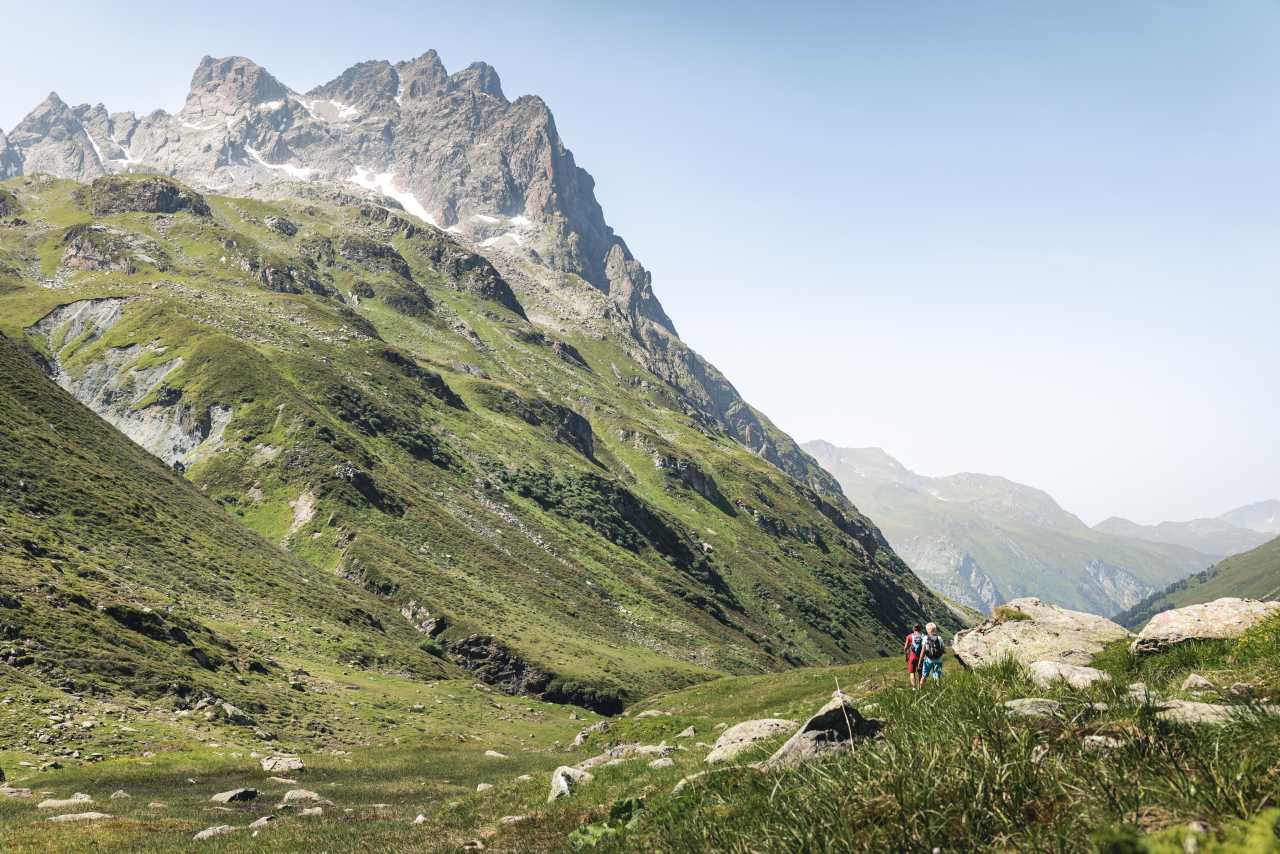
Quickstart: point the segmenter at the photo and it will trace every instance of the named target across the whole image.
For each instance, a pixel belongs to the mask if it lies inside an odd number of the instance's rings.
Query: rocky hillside
[[[1224,597],[1232,597],[1262,600],[1280,600],[1280,537],[1247,552],[1229,557],[1202,572],[1177,582],[1154,594],[1116,616],[1116,621],[1130,628],[1139,628],[1156,614],[1170,609],[1208,602]]]
[[[9,340],[0,336],[0,567],[0,694],[26,684],[94,697],[125,697],[187,710],[199,700],[227,721],[268,738],[288,728],[335,734],[346,728],[303,694],[298,671],[318,664],[383,671],[422,681],[464,672],[422,648],[422,636],[388,599],[280,550],[247,529],[160,460],[142,450],[56,386]],[[51,746],[67,733],[12,728],[0,749],[11,749],[18,738]],[[235,712],[208,702],[211,696],[228,702]]]
[[[52,379],[252,529],[360,599],[373,598],[441,658],[507,690],[614,711],[623,699],[656,685],[699,680],[713,674],[847,660],[892,649],[903,626],[926,614],[953,623],[949,610],[920,584],[869,523],[839,494],[824,493],[776,468],[636,358],[630,329],[610,324],[609,295],[586,284],[549,293],[528,277],[513,276],[453,236],[399,211],[347,197],[277,202],[206,195],[166,177],[118,174],[84,184],[29,175],[0,184],[7,213],[0,235],[0,330],[38,356]],[[595,322],[541,321],[570,297],[594,310]],[[381,615],[358,629],[380,636],[389,619]]]
[[[563,144],[548,106],[534,95],[508,100],[495,70],[481,62],[449,75],[434,50],[411,61],[364,61],[312,91],[298,94],[248,58],[204,58],[193,74],[186,102],[174,116],[160,109],[141,117],[86,104],[71,108],[53,93],[0,141],[0,176],[42,173],[82,181],[117,173],[161,171],[205,191],[274,199],[354,193],[397,207],[450,234],[491,259],[507,279],[544,298],[527,306],[538,323],[624,330],[627,356],[674,390],[682,407],[711,419],[741,443],[820,492],[838,495],[838,486],[767,419],[745,403],[725,377],[683,343],[652,290],[651,277],[606,222],[594,194],[594,181]]]
[[[804,445],[840,482],[851,500],[879,523],[895,549],[932,588],[961,603],[988,613],[1010,599],[1033,595],[1058,605],[1110,615],[1129,607],[1162,586],[1210,565],[1215,557],[1180,545],[1153,543],[1092,530],[1042,491],[995,476],[964,473],[936,479],[915,474],[881,449],[842,449],[822,441]]]

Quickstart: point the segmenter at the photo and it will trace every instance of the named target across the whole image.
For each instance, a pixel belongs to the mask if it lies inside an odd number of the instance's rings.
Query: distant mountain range
[[[1031,594],[1065,606],[1110,615],[1131,607],[1171,583],[1206,568],[1227,555],[1246,551],[1271,538],[1261,526],[1280,518],[1280,502],[1265,502],[1209,519],[1145,526],[1114,517],[1092,529],[1039,489],[996,476],[967,473],[931,479],[913,472],[879,448],[849,449],[814,440],[803,447],[836,477],[854,504],[879,525],[896,550],[928,585],[954,600],[986,612],[1012,598]]]
[[[1136,628],[1144,624],[1155,614],[1168,609],[1206,602],[1225,596],[1270,600],[1280,599],[1280,538],[1276,538],[1248,552],[1228,557],[1207,570],[1175,583],[1153,595],[1115,617],[1116,621],[1127,627]]]

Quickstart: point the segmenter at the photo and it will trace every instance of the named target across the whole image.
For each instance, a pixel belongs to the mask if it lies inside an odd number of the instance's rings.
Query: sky
[[[43,36],[7,39],[0,128],[9,129],[53,89],[70,103],[102,102],[113,110],[178,109],[201,55],[252,57],[301,92],[368,58],[407,59],[435,47],[451,71],[481,59],[498,68],[507,95],[541,94],[578,162],[593,174],[606,217],[653,274],[655,289],[685,340],[724,371],[746,398],[797,439],[882,447],[923,475],[977,470],[1041,487],[1090,524],[1115,514],[1145,523],[1209,516],[1280,494],[1280,98],[1280,3],[1091,2],[595,3],[275,2],[132,2],[108,13],[100,2],[2,2],[6,31]]]

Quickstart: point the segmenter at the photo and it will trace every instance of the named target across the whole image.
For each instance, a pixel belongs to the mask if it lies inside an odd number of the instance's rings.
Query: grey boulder
[[[705,759],[705,763],[714,764],[731,760],[759,741],[779,736],[789,732],[794,732],[798,724],[793,720],[771,718],[745,721],[726,729],[715,742],[711,751]]]
[[[1206,639],[1229,639],[1238,637],[1250,628],[1272,615],[1280,612],[1280,601],[1263,602],[1249,599],[1225,597],[1207,603],[1197,604],[1162,612],[1154,616],[1131,644],[1133,653],[1141,655],[1155,653],[1186,641]]]

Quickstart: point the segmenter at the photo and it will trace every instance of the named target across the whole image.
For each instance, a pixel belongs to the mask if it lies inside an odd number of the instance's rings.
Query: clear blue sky
[[[542,94],[580,163],[594,174],[606,216],[655,275],[655,287],[684,337],[725,371],[746,396],[797,438],[882,446],[922,473],[995,472],[1042,487],[1091,523],[1114,513],[1147,522],[1214,514],[1249,501],[1280,496],[1280,287],[1280,3],[1087,2],[756,4],[644,4],[644,10],[596,3],[307,3],[96,3],[6,2],[5,84],[0,89],[0,127],[9,129],[53,88],[71,103],[104,101],[110,109],[177,109],[201,55],[246,54],[301,91],[366,58],[408,59],[434,46],[451,70],[481,58],[498,68],[508,95]]]

